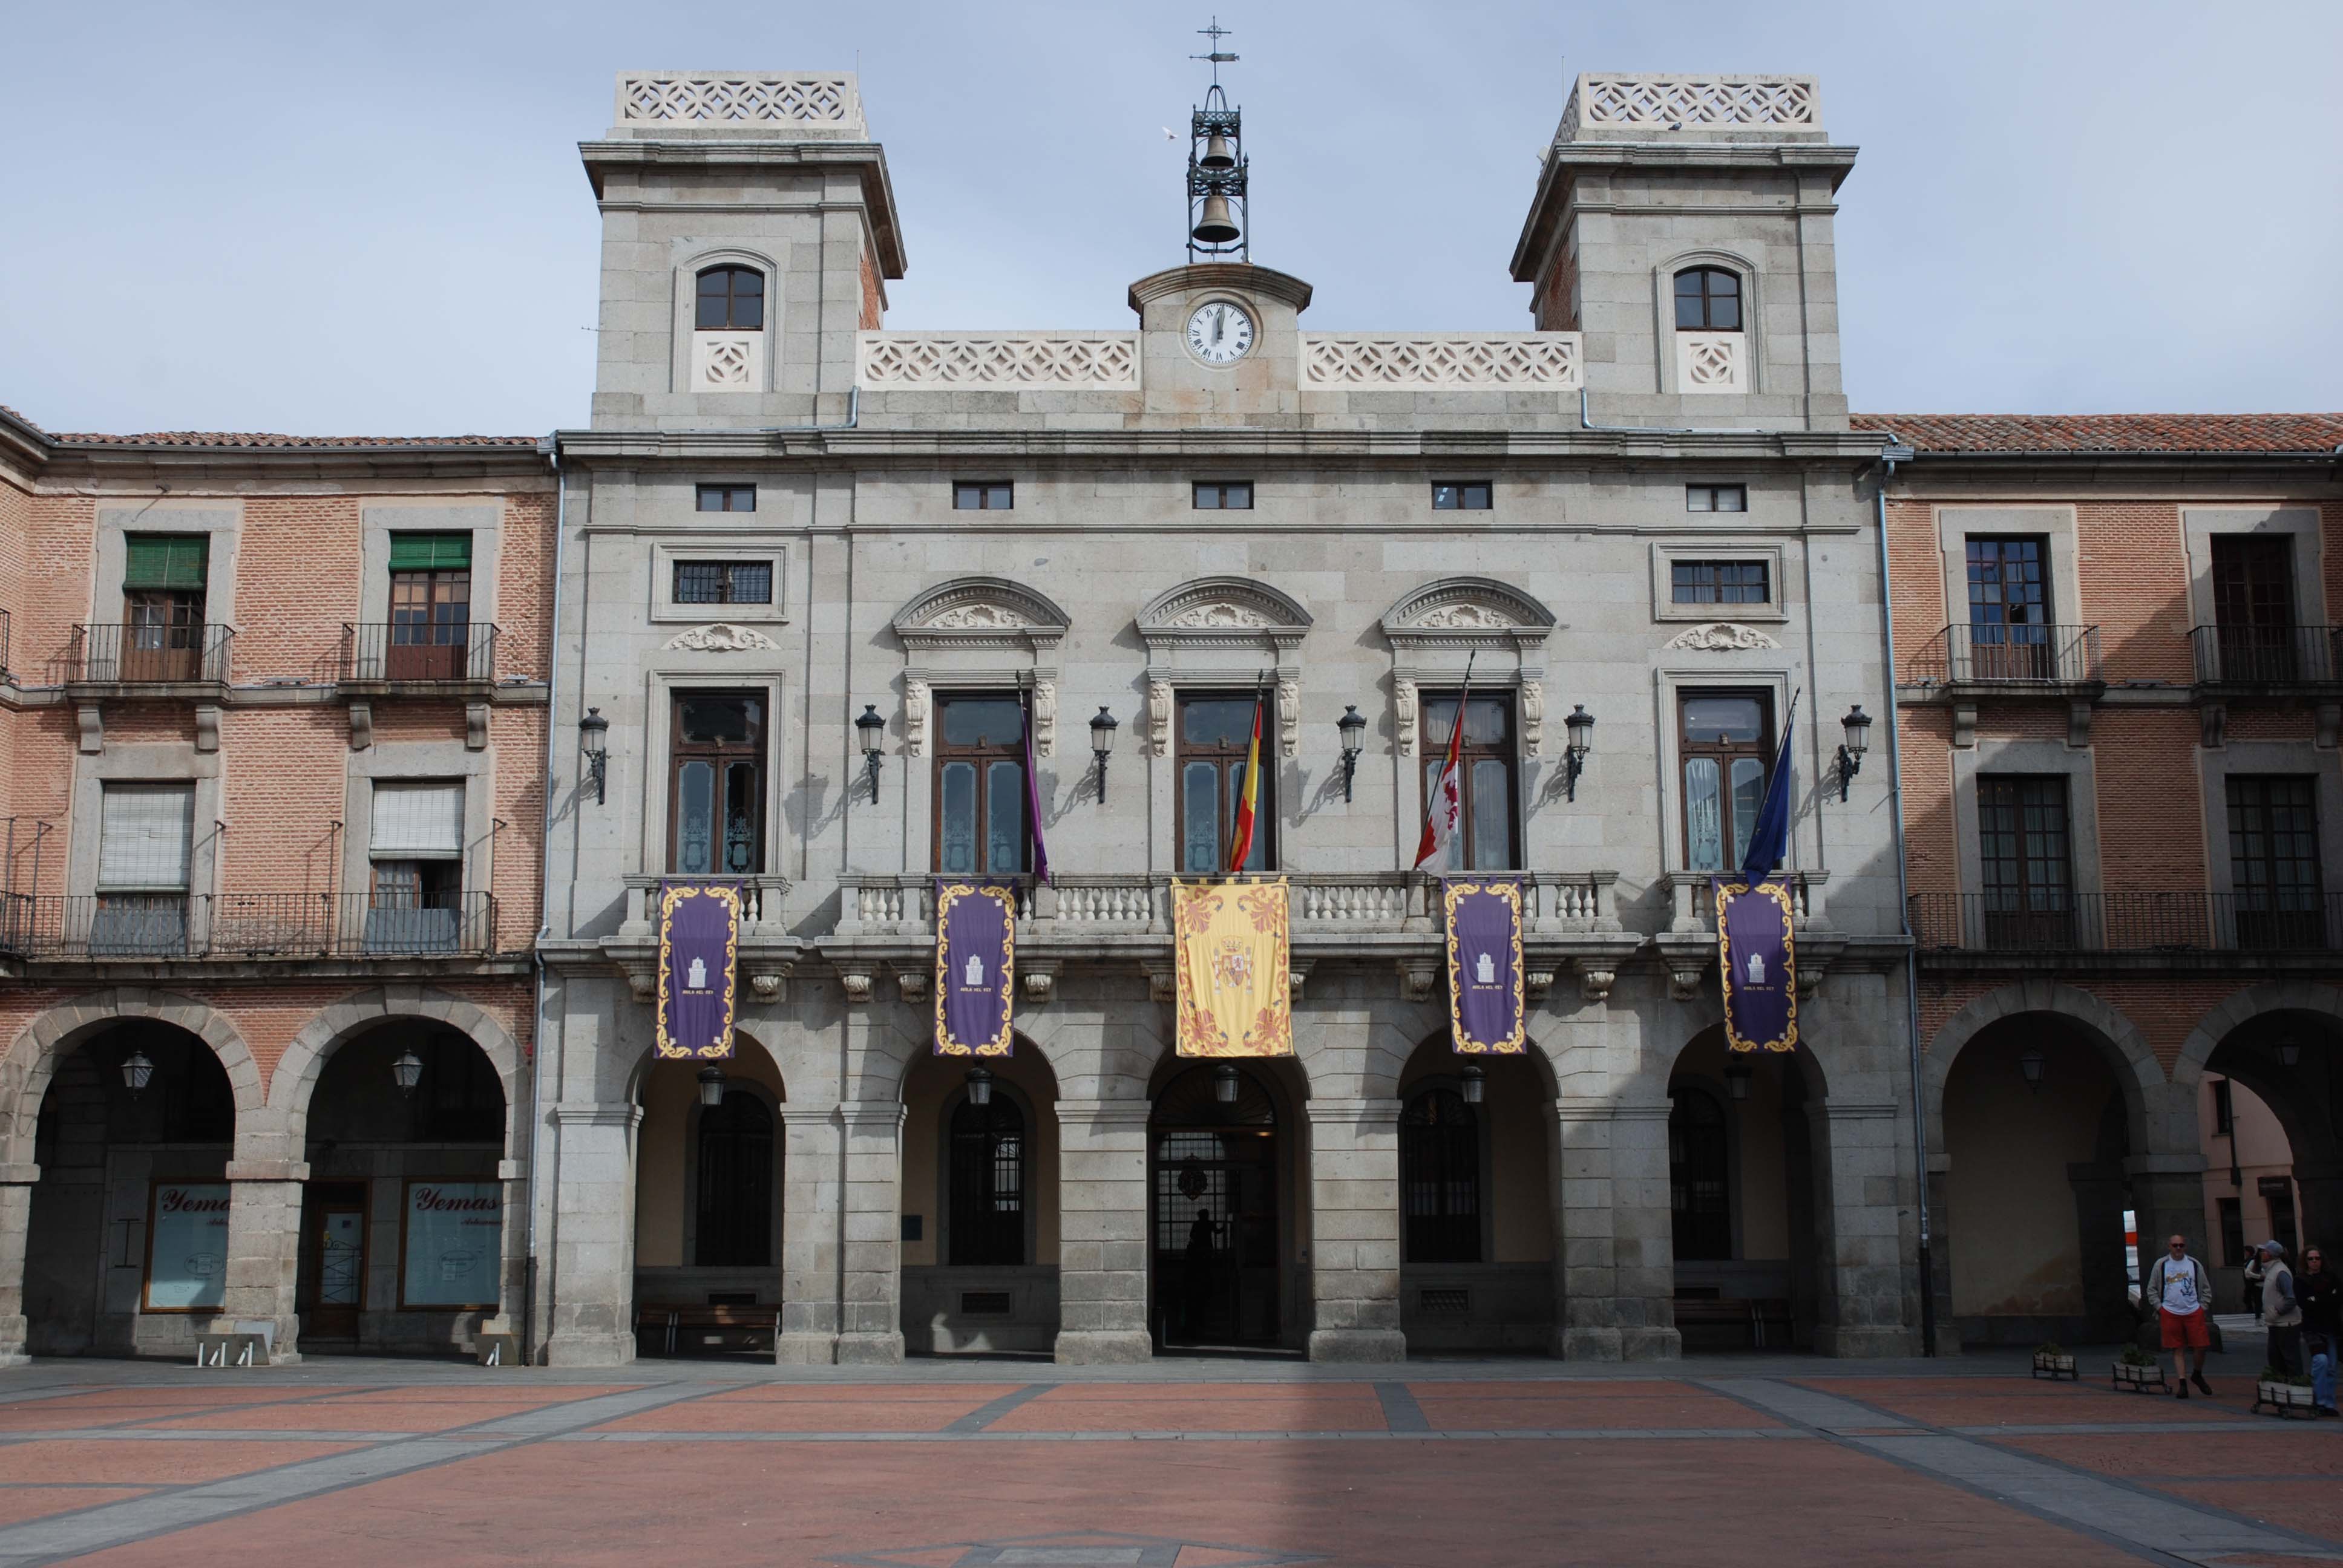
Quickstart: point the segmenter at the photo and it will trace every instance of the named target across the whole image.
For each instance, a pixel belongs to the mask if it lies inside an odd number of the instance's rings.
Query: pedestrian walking
[[[2262,1254],[2258,1247],[2248,1251],[2247,1260],[2243,1270],[2243,1292],[2244,1310],[2258,1321],[2261,1312],[2263,1290]]]
[[[2262,1321],[2268,1331],[2269,1365],[2288,1377],[2301,1373],[2300,1343],[2303,1314],[2297,1298],[2293,1275],[2285,1261],[2285,1247],[2274,1238],[2260,1244],[2263,1288]]]
[[[2175,1397],[2187,1399],[2191,1382],[2208,1397],[2213,1392],[2202,1371],[2210,1341],[2209,1312],[2211,1295],[2209,1280],[2202,1265],[2187,1253],[2186,1237],[2176,1234],[2167,1239],[2167,1254],[2157,1261],[2147,1282],[2147,1295],[2158,1308],[2162,1347],[2174,1352]]]
[[[2296,1294],[2302,1316],[2301,1335],[2308,1355],[2315,1412],[2320,1417],[2338,1418],[2336,1384],[2338,1353],[2343,1353],[2343,1325],[2338,1325],[2338,1312],[2343,1312],[2343,1285],[2328,1267],[2323,1247],[2314,1243],[2304,1251],[2302,1272],[2295,1280]]]

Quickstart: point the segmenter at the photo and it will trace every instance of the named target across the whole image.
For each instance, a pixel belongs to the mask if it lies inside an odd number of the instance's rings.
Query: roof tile
[[[2343,413],[2209,415],[2130,414],[2123,415],[1856,414],[1849,417],[1855,430],[1890,433],[1923,451],[2084,454],[2214,452],[2330,452],[2343,446]]]

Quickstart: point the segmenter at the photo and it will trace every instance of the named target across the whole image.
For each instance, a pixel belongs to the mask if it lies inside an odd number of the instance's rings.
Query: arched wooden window
[[[761,331],[763,326],[765,285],[763,275],[752,267],[735,266],[709,267],[697,276],[696,330]]]
[[[710,1267],[763,1267],[771,1264],[774,1125],[771,1111],[757,1095],[737,1089],[727,1091],[719,1106],[700,1110],[698,1130],[698,1181],[694,1263]]]
[[[1674,280],[1678,330],[1739,331],[1743,328],[1741,281],[1735,274],[1724,268],[1703,266],[1678,272]]]
[[[1728,1261],[1733,1256],[1729,1189],[1729,1148],[1725,1111],[1715,1098],[1699,1089],[1679,1088],[1672,1091],[1673,1107],[1669,1123],[1670,1177],[1673,1216],[1674,1258],[1678,1261]]]
[[[1404,1261],[1418,1263],[1480,1262],[1482,1256],[1482,1202],[1478,1116],[1455,1091],[1443,1088],[1427,1090],[1411,1100],[1403,1117],[1400,1148],[1404,1221]]]
[[[949,1209],[949,1262],[953,1265],[1021,1265],[1025,1261],[1025,1135],[1022,1113],[1013,1102],[997,1091],[983,1107],[963,1100],[953,1114],[950,1133]]]

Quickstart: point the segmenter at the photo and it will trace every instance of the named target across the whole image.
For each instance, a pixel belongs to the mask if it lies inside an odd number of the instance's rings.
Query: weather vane
[[[1205,29],[1198,30],[1199,35],[1208,36],[1212,41],[1211,53],[1190,56],[1195,59],[1210,62],[1212,66],[1212,86],[1218,88],[1218,67],[1222,63],[1235,63],[1240,57],[1232,53],[1222,52],[1220,48],[1220,39],[1232,35],[1233,30],[1220,28],[1215,14],[1211,25]]]
[[[1248,164],[1242,150],[1241,112],[1229,106],[1217,75],[1221,64],[1236,62],[1238,55],[1221,47],[1221,41],[1232,31],[1220,27],[1215,15],[1210,26],[1197,31],[1211,41],[1211,52],[1190,56],[1211,64],[1213,76],[1202,106],[1192,112],[1191,149],[1188,171],[1188,248],[1192,263],[1200,256],[1232,256],[1249,262]]]

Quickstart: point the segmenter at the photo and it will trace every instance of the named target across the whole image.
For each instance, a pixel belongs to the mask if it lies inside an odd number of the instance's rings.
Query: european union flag
[[[1770,875],[1785,858],[1789,828],[1791,759],[1790,752],[1798,693],[1794,692],[1765,796],[1751,835],[1741,875],[1752,888]]]

